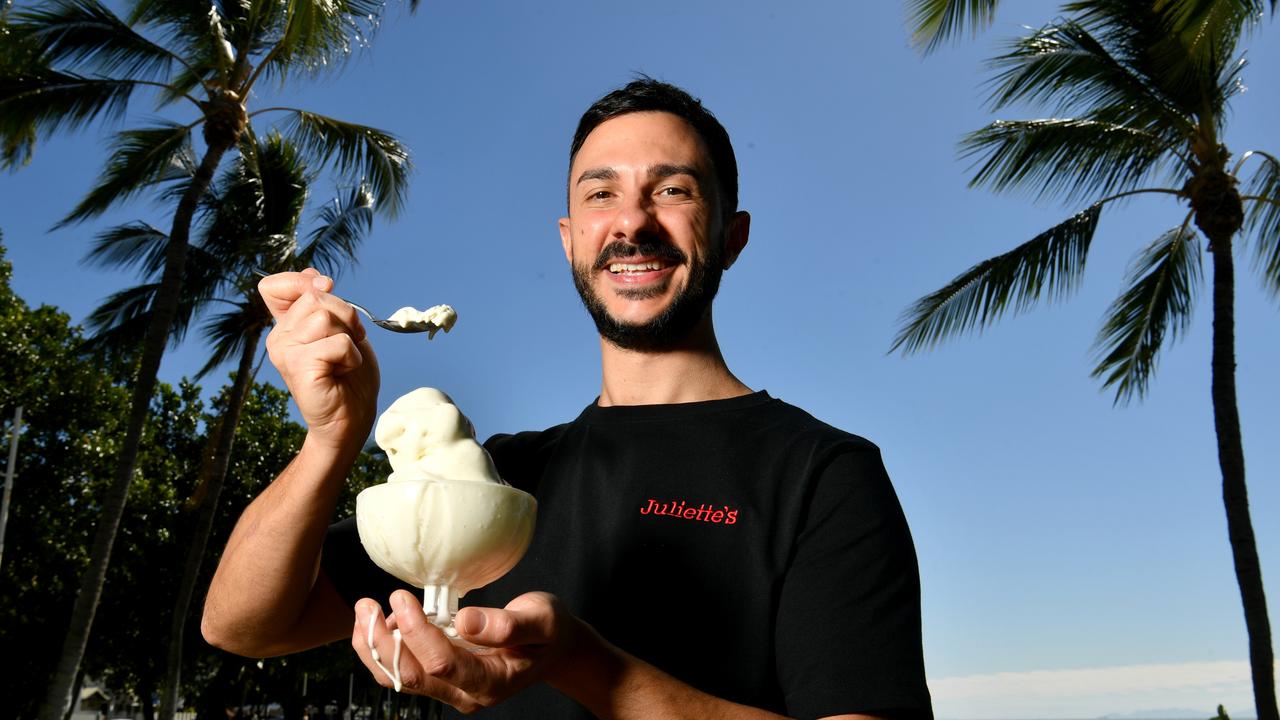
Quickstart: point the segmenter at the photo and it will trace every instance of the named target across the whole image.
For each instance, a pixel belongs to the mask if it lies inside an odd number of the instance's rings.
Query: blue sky
[[[880,445],[913,528],[923,576],[926,659],[941,718],[1059,718],[1182,708],[1210,714],[1219,701],[1234,715],[1251,716],[1244,628],[1226,537],[1208,391],[1209,307],[1205,292],[1187,337],[1163,355],[1147,401],[1118,409],[1090,376],[1092,339],[1135,251],[1182,219],[1185,209],[1166,197],[1148,196],[1104,210],[1083,286],[1071,300],[1006,319],[984,333],[909,359],[887,353],[903,308],[976,262],[1011,248],[1082,208],[966,188],[968,164],[956,156],[956,141],[996,117],[986,108],[981,64],[1003,40],[1055,16],[1053,2],[1004,3],[995,27],[976,40],[922,58],[908,47],[901,3],[711,1],[676,6],[426,1],[416,15],[393,9],[372,46],[343,69],[280,95],[265,87],[255,106],[290,104],[389,129],[411,146],[416,168],[405,215],[378,224],[357,266],[339,278],[339,291],[377,311],[450,302],[461,314],[455,331],[434,341],[382,333],[374,338],[384,374],[381,406],[418,385],[442,387],[472,418],[481,434],[543,427],[574,417],[599,392],[598,344],[569,280],[554,223],[563,210],[567,147],[577,116],[594,98],[639,72],[684,85],[718,114],[735,140],[741,172],[741,206],[753,214],[751,243],[724,281],[716,309],[719,338],[738,377]],[[77,321],[128,279],[79,264],[94,232],[139,217],[167,228],[165,212],[141,200],[90,224],[48,231],[87,190],[105,160],[105,136],[97,129],[41,144],[30,167],[0,177],[0,225],[15,268],[14,287],[29,302],[58,304]],[[1277,302],[1262,291],[1246,255],[1241,255],[1237,308],[1240,405],[1254,520],[1274,617],[1279,617],[1280,531],[1271,520],[1280,505],[1280,394]],[[1273,119],[1280,116],[1280,46],[1272,20],[1247,47],[1250,66],[1225,139],[1231,150],[1280,150]],[[204,351],[195,335],[163,364],[163,378],[173,381],[201,366]],[[317,203],[333,195],[333,183],[312,188]],[[1042,116],[1014,108],[1000,118]],[[153,112],[138,102],[134,118]]]

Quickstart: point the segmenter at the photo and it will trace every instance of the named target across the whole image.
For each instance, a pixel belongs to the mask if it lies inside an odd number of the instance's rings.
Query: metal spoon
[[[448,332],[449,327],[438,325],[434,322],[429,320],[417,320],[406,322],[401,322],[377,318],[366,308],[345,298],[334,295],[357,311],[367,317],[369,321],[381,328],[394,332],[403,333],[420,333],[425,332],[429,333],[429,338],[433,338],[437,331],[442,330]],[[268,273],[255,269],[252,273],[263,278],[267,277]]]

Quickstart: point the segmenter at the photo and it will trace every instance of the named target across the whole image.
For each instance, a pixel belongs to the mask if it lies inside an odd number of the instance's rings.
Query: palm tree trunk
[[[216,443],[210,464],[206,490],[198,511],[193,536],[189,546],[171,621],[165,679],[163,683],[159,720],[173,720],[176,711],[182,665],[185,625],[195,585],[203,562],[221,491],[224,486],[239,419],[253,379],[253,364],[257,354],[261,330],[257,330],[246,338],[236,375],[224,410],[217,424]]]
[[[136,467],[143,427],[147,418],[161,360],[168,342],[182,286],[190,227],[199,201],[204,194],[223,155],[233,146],[235,142],[225,145],[210,145],[188,188],[176,208],[166,251],[165,265],[152,316],[143,345],[140,363],[132,390],[130,410],[125,438],[112,484],[102,502],[103,510],[91,545],[89,562],[76,598],[59,661],[40,712],[40,720],[59,720],[69,705],[75,677],[84,653],[103,588],[113,546]]]
[[[1220,467],[1223,478],[1223,497],[1235,569],[1244,609],[1256,710],[1258,720],[1278,720],[1271,635],[1259,559],[1248,504],[1243,451],[1236,393],[1234,345],[1234,272],[1231,235],[1220,238],[1210,237],[1213,257],[1213,346],[1211,364],[1211,387]]]

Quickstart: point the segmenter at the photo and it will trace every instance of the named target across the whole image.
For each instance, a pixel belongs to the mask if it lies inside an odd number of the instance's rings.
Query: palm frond
[[[39,44],[49,64],[61,69],[102,76],[121,76],[133,79],[163,79],[176,58],[171,52],[137,33],[107,7],[96,0],[54,0],[42,6],[18,13],[15,31],[27,33]]]
[[[365,45],[385,7],[382,0],[292,0],[286,5],[283,32],[272,53],[272,72],[282,77],[293,69],[316,71],[338,64],[349,55],[353,47]]]
[[[1105,111],[1115,122],[1151,132],[1172,131],[1173,137],[1191,135],[1195,126],[1194,114],[1200,108],[1181,106],[1129,63],[1127,58],[1113,54],[1109,43],[1092,35],[1084,25],[1070,20],[1059,20],[1013,42],[1008,52],[991,60],[988,65],[995,73],[989,84],[992,106],[997,109],[1022,101],[1043,105],[1056,115],[1090,115]]]
[[[1174,151],[1163,138],[1145,131],[1110,122],[1090,119],[1048,119],[1019,121],[997,121],[965,137],[960,144],[962,156],[974,158],[976,170],[969,186],[987,186],[998,192],[1021,187],[1031,190],[1038,198],[1059,195],[1070,201],[1136,187],[1166,167]]]
[[[132,26],[140,24],[165,28],[173,36],[194,36],[200,34],[202,30],[207,30],[207,20],[210,4],[202,2],[174,2],[170,0],[131,0],[127,23]]]
[[[372,229],[374,210],[374,199],[367,187],[362,184],[354,188],[344,197],[335,198],[332,202],[322,207],[318,213],[320,224],[310,235],[307,244],[298,255],[298,264],[304,267],[311,266],[330,276],[336,276],[342,268],[356,264],[358,246]]]
[[[920,299],[904,313],[902,327],[890,348],[890,352],[901,349],[906,355],[931,347],[949,337],[983,328],[1001,316],[1011,307],[1017,312],[1023,312],[1045,295],[1060,300],[1075,289],[1084,270],[1087,255],[1102,206],[1094,205],[1009,252],[979,263],[939,290]]]
[[[3,102],[5,88],[17,76],[46,73],[50,71],[35,42],[12,31],[3,9],[0,9],[0,102]],[[28,162],[34,150],[38,134],[36,122],[33,117],[9,118],[8,123],[0,114],[0,168],[15,168]]]
[[[169,122],[157,127],[133,129],[118,133],[112,145],[110,159],[96,185],[57,226],[63,226],[99,215],[115,203],[126,199],[169,175],[175,166],[180,166],[191,151],[189,146],[191,127]]]
[[[234,309],[211,317],[203,326],[203,335],[212,350],[210,357],[203,367],[197,372],[196,377],[200,379],[225,362],[240,355],[244,350],[249,339],[262,333],[272,322],[271,316],[255,290],[247,297],[234,303]]]
[[[159,282],[153,282],[131,287],[111,295],[88,316],[85,321],[91,333],[86,340],[86,348],[92,351],[102,351],[127,354],[141,346],[151,320],[151,308],[159,289]],[[185,293],[179,300],[179,307],[171,329],[169,341],[170,348],[178,346],[184,338],[194,314],[196,301]]]
[[[407,180],[410,164],[407,148],[391,135],[383,131],[300,110],[294,110],[286,133],[305,153],[335,166],[339,172],[349,177],[359,177],[368,183],[382,210],[394,218],[403,206],[407,192]]]
[[[926,53],[931,52],[948,39],[954,39],[964,31],[967,24],[972,34],[991,26],[999,0],[908,0],[908,18],[912,44]]]
[[[1241,35],[1253,31],[1260,23],[1265,11],[1265,3],[1254,0],[1154,0],[1155,9],[1168,13],[1182,43],[1197,57],[1220,53],[1227,57],[1232,54]],[[1272,0],[1270,4],[1274,11],[1276,2]]]
[[[11,167],[29,157],[37,134],[52,134],[65,129],[73,130],[82,128],[100,117],[113,120],[124,115],[131,94],[139,86],[134,81],[92,78],[35,67],[0,74],[0,139],[4,144],[5,167]]]
[[[1280,298],[1280,161],[1273,156],[1264,155],[1265,160],[1251,178],[1244,194],[1260,199],[1247,201],[1246,230],[1253,238],[1256,265],[1263,276],[1264,284],[1276,297]]]
[[[168,241],[166,233],[143,221],[136,221],[108,229],[95,237],[90,249],[85,255],[84,262],[93,266],[126,269],[136,265],[141,267],[144,276],[156,277],[163,268],[165,251]]]
[[[1215,81],[1229,65],[1242,29],[1239,23],[1226,21],[1228,16],[1239,13],[1227,6],[1239,5],[1238,0],[1168,0],[1135,4],[1129,0],[1079,0],[1064,5],[1065,10],[1076,12],[1079,22],[1098,38],[1131,72],[1188,116],[1201,114],[1211,108],[1216,114],[1222,107],[1225,99],[1214,96],[1214,90],[1222,83]]]
[[[113,294],[88,316],[86,323],[93,333],[86,343],[90,350],[104,350],[111,353],[131,351],[140,345],[144,338],[151,320],[152,305],[159,289],[159,281],[163,268],[163,256],[156,262],[150,262],[145,274],[146,282]],[[184,267],[183,292],[180,296],[169,339],[173,346],[180,344],[198,311],[215,296],[224,284],[220,259],[197,247],[190,247]]]
[[[1104,387],[1115,387],[1117,404],[1142,397],[1155,370],[1158,354],[1167,336],[1172,342],[1188,329],[1197,290],[1201,281],[1201,265],[1195,233],[1184,224],[1163,234],[1142,251],[1130,269],[1127,278],[1128,288],[1109,308],[1106,319],[1095,343],[1100,359],[1092,376],[1104,378]]]
[[[312,177],[295,148],[276,134],[261,142],[243,142],[241,155],[219,178],[207,203],[206,214],[210,219],[201,244],[230,261],[234,260],[247,268],[275,268],[284,265],[296,252],[296,233]]]
[[[193,66],[185,66],[172,76],[171,76],[163,88],[158,88],[157,103],[160,108],[196,95],[198,89],[202,88],[209,72]]]
[[[261,184],[263,234],[295,236],[314,177],[296,146],[274,132],[259,144],[256,156],[256,171]]]
[[[168,166],[159,173],[155,180],[155,185],[164,187],[158,193],[156,199],[161,206],[175,206],[189,189],[198,168],[199,160],[189,142],[181,151],[175,154]],[[211,189],[205,191],[207,196]]]

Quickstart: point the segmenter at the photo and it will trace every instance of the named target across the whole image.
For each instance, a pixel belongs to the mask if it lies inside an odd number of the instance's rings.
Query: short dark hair
[[[678,116],[690,124],[707,146],[716,177],[724,216],[728,217],[736,211],[738,199],[738,174],[735,154],[728,133],[714,115],[703,106],[701,101],[675,85],[642,76],[628,84],[601,97],[582,115],[571,145],[569,160],[570,169],[588,135],[603,122],[622,115],[639,112],[665,112]]]

